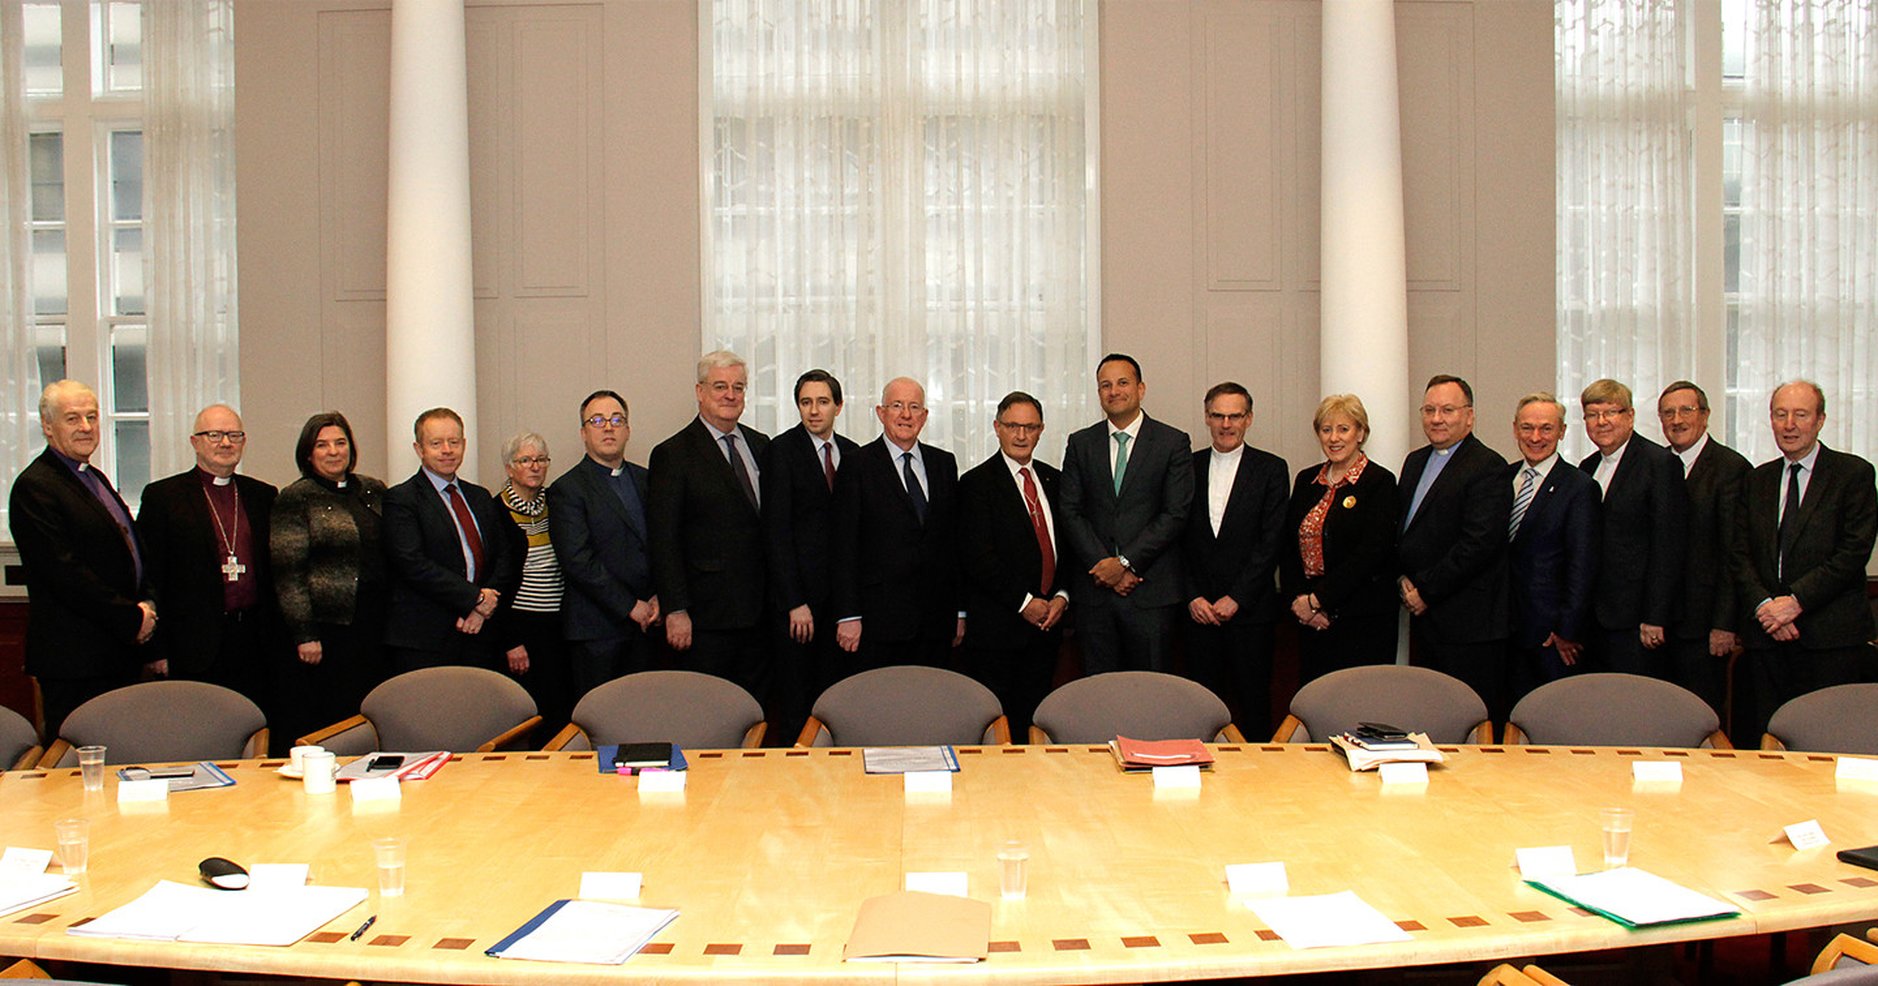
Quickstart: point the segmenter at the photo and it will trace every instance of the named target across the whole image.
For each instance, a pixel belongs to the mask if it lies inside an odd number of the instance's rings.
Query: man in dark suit
[[[956,544],[957,468],[951,453],[917,441],[928,415],[923,387],[909,378],[897,378],[886,384],[876,413],[884,429],[880,439],[860,446],[837,475],[834,591],[833,606],[838,616],[837,643],[855,671],[900,664],[943,666],[964,635],[967,620],[958,589]]]
[[[1275,575],[1289,493],[1289,466],[1283,459],[1244,442],[1254,416],[1252,396],[1240,383],[1224,381],[1208,390],[1203,401],[1212,444],[1192,454],[1193,495],[1185,532],[1185,595],[1190,623],[1187,634],[1189,671],[1231,706],[1235,722],[1246,735],[1257,740],[1270,733],[1270,696],[1274,626],[1278,612]]]
[[[385,642],[398,672],[443,665],[465,665],[495,669],[497,657],[496,634],[482,632],[500,602],[519,582],[520,568],[508,517],[485,488],[456,476],[468,452],[463,423],[456,411],[436,407],[418,415],[414,427],[420,471],[386,492],[384,503],[383,533],[391,585]]]
[[[806,719],[815,696],[834,682],[843,661],[835,642],[835,616],[831,610],[834,490],[838,469],[859,446],[834,430],[844,404],[840,381],[823,369],[811,369],[797,378],[793,394],[801,423],[774,437],[761,460],[763,516],[771,595],[782,616],[780,622],[785,639],[778,644],[777,690],[782,736],[792,740]]]
[[[959,479],[959,552],[968,619],[963,648],[967,672],[997,694],[1015,741],[1024,742],[1034,710],[1051,686],[1062,641],[1061,623],[1070,602],[1061,585],[1068,570],[1058,567],[1061,551],[1056,525],[1060,472],[1033,456],[1044,427],[1040,401],[1020,390],[1002,398],[993,422],[1001,450]]]
[[[1538,392],[1522,397],[1515,414],[1514,437],[1523,459],[1508,469],[1513,497],[1508,523],[1511,618],[1510,699],[1515,700],[1538,685],[1581,670],[1582,648],[1590,627],[1588,608],[1598,568],[1598,490],[1594,480],[1558,457],[1557,447],[1565,431],[1565,407],[1550,393]]]
[[[549,537],[566,583],[561,605],[563,629],[569,643],[574,701],[599,684],[650,668],[651,642],[646,635],[659,619],[659,601],[653,590],[646,505],[649,493],[647,469],[624,459],[630,436],[629,411],[624,397],[607,389],[589,395],[580,406],[581,433],[586,455],[548,488]]]
[[[745,408],[748,368],[736,354],[718,350],[699,360],[695,391],[699,416],[653,449],[650,459],[651,567],[664,615],[667,642],[690,669],[731,679],[762,701],[767,698],[772,673],[765,625],[767,572],[760,514],[760,461],[769,437],[738,422]]]
[[[1579,467],[1600,485],[1600,566],[1591,603],[1595,634],[1587,646],[1594,669],[1668,678],[1667,631],[1678,615],[1679,585],[1686,550],[1688,501],[1680,462],[1667,449],[1634,433],[1635,415],[1630,388],[1614,380],[1600,379],[1587,386],[1580,396],[1587,432],[1598,451],[1582,461]]]
[[[1704,390],[1690,381],[1675,381],[1659,395],[1658,412],[1666,440],[1683,467],[1689,503],[1687,548],[1681,582],[1680,613],[1669,634],[1670,679],[1702,697],[1728,722],[1732,720],[1728,704],[1727,663],[1739,646],[1740,607],[1736,603],[1736,585],[1729,568],[1740,533],[1742,492],[1751,467],[1745,458],[1708,435],[1710,407]],[[1736,731],[1737,745],[1758,746],[1759,735],[1747,736]]]
[[[144,487],[136,525],[144,547],[150,580],[164,606],[165,619],[149,645],[156,672],[175,678],[210,682],[234,689],[271,712],[274,706],[270,679],[286,647],[268,568],[269,521],[277,490],[270,484],[234,473],[244,453],[246,436],[239,415],[228,405],[215,404],[198,413],[190,440],[197,463],[192,469]]]
[[[1409,614],[1414,663],[1458,677],[1481,695],[1494,721],[1503,721],[1511,707],[1506,680],[1506,641],[1508,630],[1506,539],[1513,490],[1506,481],[1506,461],[1474,435],[1475,413],[1472,388],[1463,378],[1438,374],[1428,382],[1420,410],[1422,428],[1429,443],[1405,457],[1400,483],[1406,495],[1397,531],[1398,591]]]
[[[142,647],[155,632],[157,612],[143,553],[129,510],[105,476],[89,463],[99,441],[99,405],[95,393],[83,383],[62,379],[44,388],[37,408],[48,447],[16,479],[9,496],[10,530],[26,571],[30,605],[25,641],[25,668],[41,686],[44,738],[55,739],[65,717],[81,703],[106,691],[135,682],[146,656]]]
[[[1097,364],[1097,388],[1106,419],[1072,434],[1067,443],[1062,482],[1063,537],[1078,566],[1087,569],[1072,588],[1086,673],[1093,674],[1127,668],[1166,670],[1179,606],[1185,601],[1180,544],[1192,505],[1194,479],[1189,438],[1184,432],[1148,417],[1139,407],[1147,389],[1137,361],[1125,354],[1108,354]]]
[[[1806,692],[1838,684],[1878,680],[1878,667],[1868,643],[1874,636],[1874,619],[1865,595],[1865,572],[1878,532],[1878,496],[1872,463],[1858,456],[1829,449],[1817,440],[1827,416],[1823,391],[1813,382],[1800,380],[1777,387],[1770,401],[1770,422],[1781,457],[1755,468],[1746,484],[1743,537],[1737,542],[1735,566],[1740,605],[1754,615],[1742,625],[1755,684],[1756,702],[1752,731],[1759,734],[1778,705]]]

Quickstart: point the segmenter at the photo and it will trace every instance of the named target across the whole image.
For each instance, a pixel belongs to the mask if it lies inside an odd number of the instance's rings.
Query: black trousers
[[[498,660],[501,668],[525,688],[535,702],[542,721],[536,732],[536,739],[543,742],[555,736],[569,720],[572,708],[571,663],[567,646],[562,636],[562,620],[559,612],[537,612],[513,610],[505,616],[513,631]],[[525,648],[528,658],[528,670],[518,676],[509,670],[506,650],[515,645]]]
[[[1420,620],[1411,618],[1410,630],[1414,643],[1415,664],[1448,674],[1464,682],[1481,697],[1493,722],[1504,723],[1510,711],[1511,701],[1507,668],[1507,640],[1501,639],[1479,642],[1456,642],[1437,639],[1429,633]]]
[[[1878,681],[1878,660],[1869,646],[1809,650],[1797,641],[1749,650],[1747,655],[1754,684],[1755,702],[1747,732],[1758,739],[1775,711],[1788,700],[1818,689],[1840,684]]]
[[[760,625],[746,628],[705,630],[698,628],[694,620],[692,646],[688,651],[677,654],[676,659],[679,667],[728,679],[738,684],[760,701],[768,694],[774,672],[768,628]]]
[[[1372,614],[1349,614],[1336,618],[1327,629],[1319,631],[1306,627],[1299,628],[1300,686],[1333,671],[1352,667],[1395,663],[1397,638],[1397,616],[1394,610]]]
[[[1588,670],[1634,674],[1668,680],[1670,662],[1667,642],[1655,649],[1647,649],[1642,646],[1639,626],[1594,629],[1587,644]]]
[[[1170,671],[1177,621],[1184,609],[1179,605],[1141,607],[1107,589],[1095,586],[1082,594],[1095,598],[1085,599],[1079,596],[1070,607],[1082,653],[1085,673],[1090,675],[1120,670]]]
[[[971,637],[968,621],[968,634],[962,650],[965,672],[995,694],[1009,723],[1012,742],[1027,743],[1029,730],[1037,705],[1050,690],[1063,638],[1061,629],[1032,633],[1031,638],[1016,646],[991,645]]]
[[[1270,711],[1274,623],[1241,622],[1238,618],[1216,627],[1194,623],[1189,618],[1187,630],[1189,672],[1194,679],[1211,690],[1228,705],[1233,721],[1250,741],[1260,742],[1269,738],[1273,730]]]
[[[567,645],[569,668],[570,699],[574,706],[590,690],[618,677],[650,669],[653,649],[645,634],[634,629],[625,636],[590,640],[570,641]]]

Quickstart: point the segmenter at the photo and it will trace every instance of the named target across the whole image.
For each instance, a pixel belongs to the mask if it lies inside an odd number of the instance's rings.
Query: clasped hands
[[[1321,631],[1330,627],[1331,620],[1321,607],[1313,593],[1296,596],[1291,605],[1291,611],[1300,625]]]
[[[1100,586],[1107,588],[1122,596],[1127,596],[1143,581],[1141,577],[1120,562],[1119,558],[1111,556],[1096,563],[1088,572]]]
[[[1034,597],[1022,608],[1021,615],[1024,620],[1041,631],[1048,631],[1061,621],[1067,609],[1068,601],[1066,597],[1058,595],[1047,599]]]
[[[1776,641],[1789,642],[1799,639],[1800,633],[1795,621],[1803,612],[1802,606],[1794,595],[1790,594],[1769,599],[1758,606],[1755,614],[1763,629]]]
[[[455,626],[458,631],[468,634],[478,634],[490,616],[492,616],[500,600],[500,593],[493,589],[485,587],[479,590],[478,602],[471,612],[457,619]]]

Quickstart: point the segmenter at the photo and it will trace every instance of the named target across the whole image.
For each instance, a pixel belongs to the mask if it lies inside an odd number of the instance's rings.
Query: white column
[[[410,455],[413,419],[425,408],[448,405],[463,416],[471,441],[477,440],[476,370],[471,251],[465,20],[464,0],[394,0],[392,10],[389,121],[386,353],[388,474],[399,477],[416,467]],[[473,480],[477,458],[473,445],[461,472]]]
[[[1365,449],[1372,460],[1398,473],[1417,418],[1408,378],[1405,252],[1401,152],[1394,9],[1392,0],[1324,0],[1322,5],[1321,206],[1321,383],[1324,393],[1356,393],[1370,413],[1372,432]]]

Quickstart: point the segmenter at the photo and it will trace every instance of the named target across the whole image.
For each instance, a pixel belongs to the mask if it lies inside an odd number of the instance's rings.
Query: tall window
[[[1590,380],[1609,375],[1631,384],[1646,414],[1664,383],[1687,376],[1706,387],[1714,407],[1713,432],[1757,462],[1777,455],[1765,420],[1768,395],[1781,380],[1804,376],[1820,382],[1829,396],[1825,442],[1871,455],[1878,429],[1878,99],[1878,9],[1850,0],[1557,0],[1559,388],[1568,402]]]
[[[795,423],[790,391],[797,374],[819,365],[841,378],[850,396],[842,430],[864,440],[877,432],[870,409],[887,379],[906,374],[924,382],[931,412],[924,439],[972,457],[996,447],[987,423],[1004,393],[1021,388],[1042,399],[1058,447],[1072,424],[1090,416],[1089,386],[1098,344],[1094,234],[1095,4],[1077,0],[714,0],[702,6],[709,72],[704,190],[705,347],[732,347],[751,362],[755,424],[771,430]]]
[[[0,376],[0,483],[7,485],[41,444],[35,400],[44,383],[67,376],[89,383],[99,392],[103,422],[98,462],[133,502],[147,481],[188,461],[185,432],[197,408],[213,400],[235,400],[231,12],[228,0],[173,0],[147,5],[131,0],[27,0],[0,6],[0,88],[5,100],[0,122],[0,194],[4,233],[0,240],[0,281],[7,304],[0,314],[0,340],[10,352]]]

